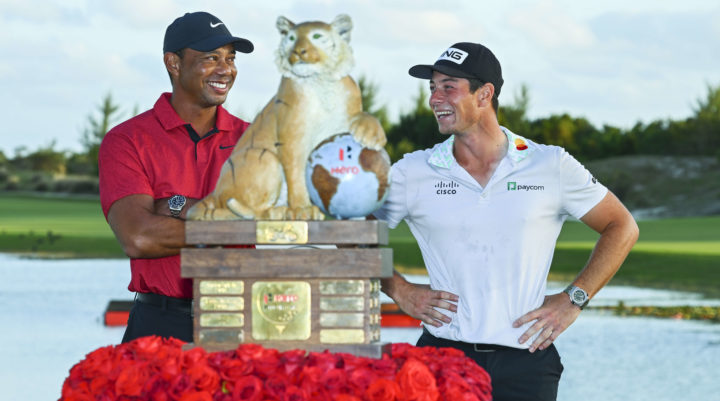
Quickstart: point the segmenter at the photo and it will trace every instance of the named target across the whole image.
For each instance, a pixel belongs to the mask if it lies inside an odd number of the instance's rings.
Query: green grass
[[[123,257],[124,255],[111,230],[105,220],[98,200],[79,198],[37,196],[13,193],[0,195],[0,252],[11,252],[36,256],[59,257]]]
[[[699,218],[678,218],[643,221],[639,222],[640,238],[621,268],[613,279],[611,283],[701,292],[707,296],[720,297],[720,216]],[[580,222],[566,222],[558,240],[550,275],[552,280],[571,281],[585,264],[599,235]],[[417,246],[406,224],[402,224],[396,229],[390,232],[390,245],[394,250],[394,260],[400,271],[411,273],[424,273],[423,263]]]
[[[27,194],[14,194],[2,193],[0,197],[0,252],[11,252],[43,257],[125,257],[102,214],[98,200],[61,197],[40,197]],[[720,216],[699,218],[677,218],[639,222],[641,232],[639,241],[614,279],[612,284],[625,284],[682,290],[699,291],[710,296],[720,296]],[[560,235],[551,270],[551,279],[569,281],[578,273],[587,260],[598,234],[578,222],[567,222]],[[390,232],[390,245],[394,250],[394,262],[401,272],[425,274],[424,264],[418,247],[405,223]]]

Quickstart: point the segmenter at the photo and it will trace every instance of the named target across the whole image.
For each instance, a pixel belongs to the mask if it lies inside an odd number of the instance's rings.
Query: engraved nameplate
[[[225,343],[233,343],[237,342],[242,343],[243,341],[243,330],[215,329],[209,329],[207,330],[199,330],[199,338],[200,342]]]
[[[258,221],[256,224],[256,242],[259,244],[306,244],[308,241],[308,225],[307,221]]]
[[[307,340],[311,333],[311,288],[309,282],[299,281],[258,281],[252,285],[252,337],[256,340]]]
[[[328,344],[338,344],[361,343],[365,343],[365,332],[361,329],[322,329],[320,332],[320,342]]]
[[[327,281],[320,281],[319,285],[320,293],[326,295],[362,295],[364,290],[364,282],[361,280],[329,280]]]
[[[207,295],[240,295],[244,293],[244,282],[239,280],[202,280],[199,285],[200,294]]]
[[[320,325],[324,327],[362,327],[363,325],[364,314],[360,313],[334,313],[326,312],[320,314]]]
[[[244,299],[241,297],[217,297],[219,296],[212,297],[204,296],[200,298],[199,306],[201,310],[216,311],[242,311],[244,308]]]
[[[204,327],[242,327],[244,323],[244,315],[241,313],[204,313],[200,315],[200,325]]]
[[[320,309],[324,311],[364,311],[364,298],[360,297],[321,297],[320,302]]]

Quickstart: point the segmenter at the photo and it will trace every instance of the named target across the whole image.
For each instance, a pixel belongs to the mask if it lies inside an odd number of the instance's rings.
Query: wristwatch
[[[589,302],[589,297],[586,291],[581,288],[575,286],[571,284],[563,291],[569,295],[571,303],[577,306],[582,310]]]
[[[177,218],[180,217],[181,212],[186,203],[186,198],[182,195],[174,195],[168,199],[168,205],[172,216]]]

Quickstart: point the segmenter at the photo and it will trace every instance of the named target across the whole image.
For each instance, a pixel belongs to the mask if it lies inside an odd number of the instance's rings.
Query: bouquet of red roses
[[[208,353],[200,347],[183,351],[181,341],[151,336],[138,339],[126,344],[100,348],[88,354],[84,360],[73,366],[63,385],[61,400],[69,401],[104,400],[199,401],[272,400],[291,401],[314,400],[355,401],[365,400],[378,401],[491,400],[490,378],[486,372],[460,351],[451,348],[415,347],[408,344],[392,344],[392,354],[379,359],[359,357],[350,354],[297,350],[282,352],[255,344],[244,344],[232,351]]]

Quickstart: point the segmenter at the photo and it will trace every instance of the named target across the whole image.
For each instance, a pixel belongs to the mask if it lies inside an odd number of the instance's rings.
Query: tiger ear
[[[339,34],[341,38],[347,42],[350,42],[350,33],[353,26],[351,18],[345,14],[340,14],[335,18],[331,24],[334,30]]]
[[[289,31],[295,27],[295,24],[291,21],[283,16],[279,16],[276,23],[276,26],[281,35],[286,35]]]

